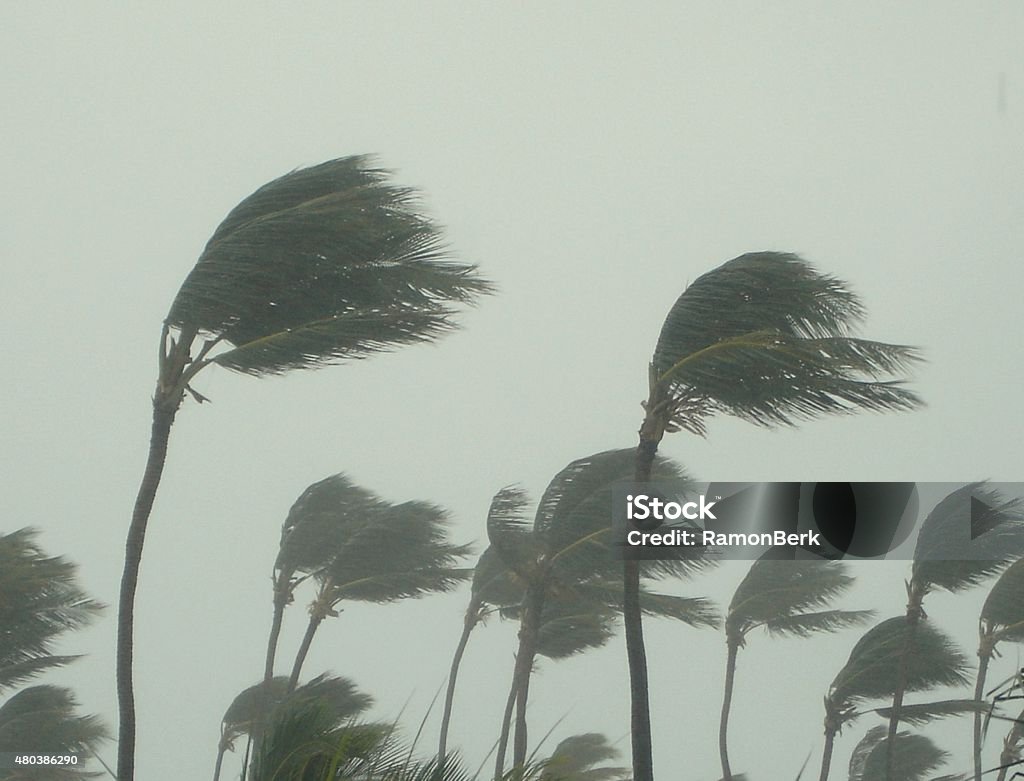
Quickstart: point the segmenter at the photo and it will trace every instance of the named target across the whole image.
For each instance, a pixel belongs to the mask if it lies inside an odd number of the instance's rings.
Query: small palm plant
[[[902,679],[907,691],[922,691],[941,686],[962,686],[968,683],[968,666],[966,658],[945,635],[926,619],[922,619],[911,634],[905,615],[885,620],[869,630],[855,645],[847,662],[834,679],[825,698],[825,741],[819,781],[828,781],[835,738],[843,727],[864,713],[866,702],[890,698]],[[972,701],[953,700],[904,709],[904,718],[925,721],[933,717],[955,713],[971,712]],[[889,709],[875,711],[888,718]],[[911,654],[903,653],[909,641]],[[902,660],[906,661],[901,673]]]
[[[614,489],[630,479],[633,471],[634,455],[632,450],[610,450],[571,462],[554,477],[541,498],[532,525],[526,521],[525,511],[493,513],[488,517],[488,534],[491,545],[524,587],[520,611],[520,632],[512,688],[516,709],[513,767],[521,767],[525,764],[527,749],[526,710],[530,677],[547,606],[554,601],[585,606],[570,608],[572,613],[594,615],[597,605],[613,611],[621,610],[621,567],[613,545],[612,511]],[[638,591],[637,598],[642,610],[670,615],[696,626],[716,626],[718,617],[706,600],[661,594],[641,596]],[[672,549],[678,557],[643,562],[644,576],[686,575],[708,565],[708,560],[699,556],[686,556],[682,549]],[[666,459],[659,459],[651,463],[652,474],[667,483],[686,484],[685,476],[679,467]],[[496,776],[502,775],[507,732],[504,728],[497,752]]]
[[[201,402],[205,398],[191,386],[196,376],[211,364],[258,377],[320,367],[404,345],[433,340],[454,327],[452,303],[469,302],[493,289],[471,266],[448,260],[439,226],[418,211],[415,191],[389,184],[386,173],[365,156],[351,156],[290,173],[263,186],[235,207],[217,228],[172,303],[161,332],[158,378],[154,394],[150,450],[129,526],[119,602],[117,660],[119,715],[118,779],[134,781],[135,711],[132,671],[134,601],[147,524],[163,470],[171,427],[186,393]]]
[[[764,426],[789,425],[825,414],[914,409],[921,401],[898,381],[919,356],[907,347],[853,338],[851,332],[865,316],[864,306],[843,281],[820,273],[796,255],[774,252],[744,254],[697,278],[678,298],[665,320],[649,368],[649,391],[636,452],[635,479],[639,484],[651,479],[651,467],[664,433],[682,429],[704,436],[708,417],[721,412]],[[633,767],[635,781],[653,781],[653,770],[646,662],[639,602],[639,564],[628,558],[624,563],[624,617],[631,692]]]
[[[723,781],[730,781],[732,777],[728,754],[728,726],[738,653],[746,644],[747,635],[756,628],[762,627],[773,636],[807,637],[815,633],[835,631],[863,623],[873,615],[873,611],[853,611],[829,609],[830,605],[853,585],[854,581],[842,563],[819,559],[801,560],[780,560],[778,549],[771,549],[753,564],[734,594],[725,618],[727,657],[722,711],[720,720],[719,743]]]

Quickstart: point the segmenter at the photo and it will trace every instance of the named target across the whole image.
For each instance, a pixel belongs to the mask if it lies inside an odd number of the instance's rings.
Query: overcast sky
[[[558,469],[579,456],[634,444],[649,361],[661,321],[689,280],[743,251],[794,251],[852,284],[868,305],[867,337],[922,346],[929,361],[913,379],[929,408],[917,413],[818,421],[781,433],[717,418],[705,441],[677,433],[662,448],[703,480],[1020,480],[1020,305],[1024,236],[1024,3],[598,3],[430,4],[4,4],[0,42],[3,351],[3,531],[37,525],[47,551],[76,560],[89,593],[115,606],[127,522],[146,454],[160,324],[177,289],[221,218],[257,186],[294,168],[353,153],[375,153],[400,183],[420,187],[458,257],[478,264],[501,291],[462,318],[464,330],[434,346],[418,346],[355,364],[260,381],[211,369],[196,384],[212,405],[184,404],[172,434],[169,460],[150,525],[137,602],[136,666],[139,778],[203,778],[211,775],[220,717],[234,695],[259,677],[270,614],[270,571],[286,510],[307,485],[339,470],[390,500],[426,499],[450,508],[458,541],[484,543],[483,518],[494,491],[516,481],[538,496]],[[378,700],[373,715],[416,726],[446,674],[468,593],[383,607],[351,607],[323,627],[305,669],[348,675]],[[740,661],[733,730],[733,767],[758,779],[791,778],[809,751],[820,761],[822,695],[860,633],[790,643],[756,636]],[[656,768],[660,778],[714,779],[719,776],[716,740],[725,644],[719,634],[649,624]],[[622,637],[600,652],[558,664],[542,661],[531,694],[532,736],[567,715],[550,740],[592,730],[620,739],[629,727]],[[511,672],[515,627],[494,622],[470,644],[451,738],[475,768],[494,740]],[[91,629],[68,638],[66,646],[89,656],[48,679],[74,686],[85,708],[116,724],[113,608]],[[873,565],[847,606],[902,613],[906,565]],[[936,597],[928,612],[974,653],[978,593],[955,600]],[[684,586],[726,603],[745,565]],[[300,599],[282,634],[282,664],[294,654],[305,618]],[[832,777],[839,779],[865,721],[841,736]],[[948,748],[963,757],[969,727],[960,722]]]

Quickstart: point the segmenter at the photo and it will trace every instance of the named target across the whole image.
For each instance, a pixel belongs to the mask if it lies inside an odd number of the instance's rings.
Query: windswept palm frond
[[[620,751],[609,744],[606,736],[599,733],[586,733],[568,737],[560,742],[549,757],[541,763],[542,769],[538,781],[626,781],[630,775],[629,768],[608,766],[603,763],[619,758]]]
[[[39,532],[31,527],[0,535],[0,665],[0,691],[27,681],[41,672],[74,661],[78,656],[53,654],[54,644],[63,633],[86,626],[104,609],[104,605],[88,597],[78,584],[76,565],[59,556],[49,558],[35,540]]]
[[[993,649],[996,643],[1003,641],[1016,642],[1024,642],[1024,557],[1016,561],[1004,570],[989,592],[981,611],[982,635],[987,638]]]
[[[942,766],[950,757],[949,753],[940,749],[929,739],[923,736],[902,732],[897,735],[894,750],[895,762],[891,778],[903,781],[924,781],[936,769]],[[890,777],[887,770],[887,731],[885,727],[875,727],[866,734],[855,750],[850,761],[849,781],[887,781]]]
[[[930,723],[936,719],[951,716],[985,713],[989,710],[991,704],[982,700],[960,699],[923,703],[909,704],[902,704],[900,712],[900,722],[916,726],[920,726]],[[875,713],[887,719],[890,717],[892,709],[888,707],[874,709]]]

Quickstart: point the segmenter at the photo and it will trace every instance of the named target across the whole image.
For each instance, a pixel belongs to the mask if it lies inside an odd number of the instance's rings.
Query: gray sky
[[[781,433],[716,419],[705,442],[676,434],[662,448],[704,480],[1020,480],[1020,297],[1024,216],[1024,6],[1018,3],[700,4],[229,4],[209,5],[7,4],[0,27],[3,205],[1,305],[6,371],[2,390],[5,530],[38,525],[47,550],[77,560],[87,590],[114,606],[126,526],[146,453],[160,323],[181,281],[225,212],[259,185],[293,168],[352,153],[377,153],[399,182],[420,187],[460,258],[477,262],[502,291],[463,318],[466,330],[441,342],[351,365],[263,381],[210,370],[197,383],[212,405],[185,404],[173,429],[169,462],[151,521],[136,610],[140,778],[203,778],[211,772],[220,715],[236,692],[258,679],[270,612],[269,573],[286,509],[309,483],[340,470],[391,500],[426,498],[452,509],[458,540],[483,542],[483,515],[496,489],[520,481],[537,497],[555,472],[575,457],[634,443],[649,358],[662,320],[686,282],[743,251],[791,250],[852,283],[870,308],[866,336],[923,346],[929,360],[914,381],[930,407],[920,413],[820,421]],[[393,606],[351,607],[322,629],[305,670],[348,675],[378,699],[374,715],[392,718],[411,695],[403,720],[414,729],[448,669],[466,593]],[[757,637],[742,657],[733,725],[733,766],[758,778],[791,777],[809,750],[820,759],[821,697],[859,633],[785,643]],[[656,760],[661,778],[718,778],[716,734],[724,644],[717,634],[649,624]],[[531,693],[532,735],[569,713],[551,740],[590,730],[620,738],[629,728],[622,638],[601,651],[560,664],[543,662]],[[495,737],[511,668],[515,627],[494,623],[470,646],[452,734],[473,765]],[[90,655],[51,679],[74,685],[85,707],[115,722],[113,609],[94,627],[67,644]],[[901,612],[906,566],[872,565],[850,606]],[[977,594],[954,600],[935,597],[928,612],[973,651]],[[685,587],[727,602],[742,565]],[[290,660],[306,616],[293,608],[280,656]],[[832,777],[845,778],[845,757],[867,722],[843,735]],[[959,723],[947,748],[962,755],[969,726]],[[997,94],[1005,73],[1005,111]]]

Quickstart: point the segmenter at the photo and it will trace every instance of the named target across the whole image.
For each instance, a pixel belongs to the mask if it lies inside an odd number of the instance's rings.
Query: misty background
[[[140,777],[203,778],[211,774],[221,715],[236,693],[259,680],[271,609],[270,573],[286,511],[307,485],[339,470],[389,501],[428,499],[452,511],[454,540],[485,546],[484,513],[498,488],[520,482],[536,499],[556,472],[576,457],[635,443],[651,353],[667,310],[690,280],[730,258],[751,250],[792,251],[849,282],[868,306],[866,337],[921,346],[928,360],[913,381],[929,407],[912,415],[852,415],[774,433],[720,416],[704,440],[678,433],[661,448],[701,480],[1020,480],[1020,304],[1024,235],[1024,5],[1014,3],[797,4],[592,3],[485,5],[419,4],[218,5],[6,4],[0,24],[3,318],[3,531],[37,525],[45,550],[78,562],[83,588],[112,607],[92,628],[66,636],[61,649],[88,655],[44,680],[73,687],[84,708],[116,724],[113,637],[123,541],[146,453],[161,322],[179,286],[222,216],[255,188],[289,170],[347,154],[374,153],[400,184],[418,187],[459,259],[477,263],[500,291],[460,318],[465,328],[446,339],[356,363],[259,381],[218,369],[205,371],[195,387],[213,403],[182,405],[149,529],[136,606],[135,669]],[[446,677],[469,587],[456,593],[385,606],[353,605],[322,627],[304,670],[346,675],[377,699],[373,717],[401,719],[410,736]],[[793,777],[808,752],[820,759],[822,696],[862,629],[801,641],[754,636],[740,660],[730,734],[733,769],[756,778]],[[718,779],[716,737],[724,659],[723,634],[647,620],[656,771],[664,778]],[[531,733],[536,739],[564,715],[548,747],[569,734],[600,730],[616,741],[628,731],[628,688],[622,636],[603,649],[559,664],[542,660],[531,690]],[[457,695],[450,742],[475,768],[495,740],[512,669],[515,625],[494,620],[471,640]],[[859,585],[842,607],[902,614],[907,563],[858,566]],[[960,598],[935,594],[927,611],[974,658],[980,589]],[[679,587],[725,605],[748,565],[741,562]],[[282,632],[281,669],[298,646],[309,594],[301,591]],[[960,719],[930,733],[966,767],[969,723]],[[832,777],[844,778],[847,754],[870,723],[864,718],[838,741]],[[1012,649],[989,676],[998,682],[1017,664]],[[434,709],[421,748],[429,753],[440,712]]]

